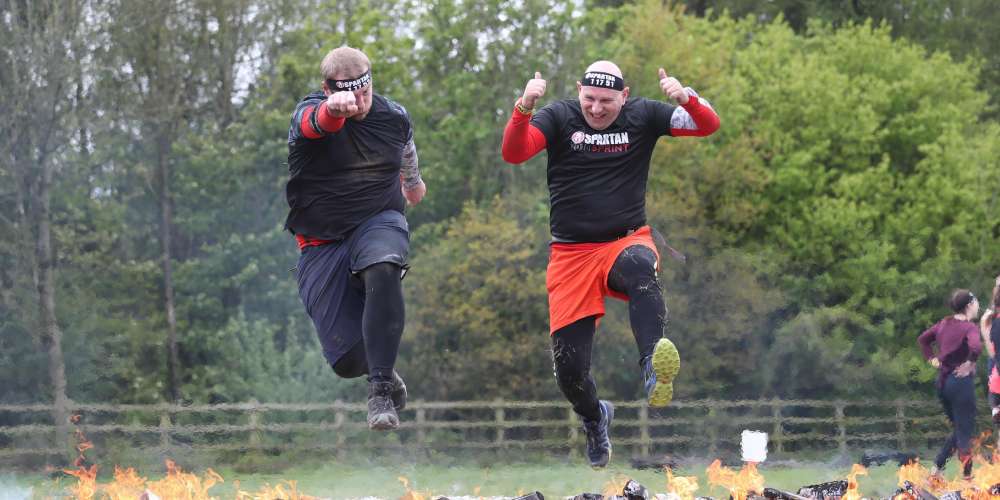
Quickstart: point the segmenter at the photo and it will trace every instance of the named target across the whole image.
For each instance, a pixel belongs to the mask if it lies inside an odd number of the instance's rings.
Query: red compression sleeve
[[[337,132],[342,128],[345,122],[345,118],[332,116],[327,107],[323,102],[308,109],[303,113],[300,128],[305,138],[312,139],[316,139],[321,137],[326,134]]]
[[[713,134],[720,126],[720,118],[711,107],[703,104],[697,96],[689,96],[688,102],[682,106],[688,113],[698,128],[694,130],[678,128],[671,128],[671,134],[678,137],[683,136],[690,136],[703,137]]]
[[[531,113],[522,113],[515,108],[504,130],[502,146],[502,157],[507,163],[517,164],[525,162],[539,152],[546,148],[546,140],[544,134],[537,128],[530,124]]]

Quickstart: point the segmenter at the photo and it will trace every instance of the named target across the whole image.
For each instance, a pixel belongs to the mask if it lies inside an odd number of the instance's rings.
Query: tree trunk
[[[163,273],[164,303],[168,333],[168,392],[171,402],[175,402],[180,399],[179,386],[179,351],[178,347],[172,271],[171,254],[172,203],[169,182],[170,172],[167,148],[170,140],[161,140],[157,152],[157,164],[160,192],[160,210],[161,214],[160,227],[161,257]]]
[[[62,333],[59,327],[56,315],[54,276],[54,255],[51,242],[50,189],[53,172],[50,162],[43,159],[38,166],[42,170],[37,187],[37,202],[35,227],[37,228],[36,241],[36,251],[37,287],[39,298],[39,317],[42,329],[41,341],[47,352],[48,360],[48,368],[54,403],[53,418],[58,431],[57,446],[61,447],[70,444],[65,440],[69,438],[68,401],[66,389],[65,365],[62,348]]]

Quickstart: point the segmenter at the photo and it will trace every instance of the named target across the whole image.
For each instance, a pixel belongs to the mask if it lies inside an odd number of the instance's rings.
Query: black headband
[[[342,80],[326,79],[327,86],[331,92],[348,91],[355,91],[365,87],[371,83],[371,72],[370,69],[355,79]]]
[[[581,81],[582,86],[605,88],[621,91],[625,89],[624,81],[623,79],[610,73],[594,71],[589,71],[584,74],[583,78]]]

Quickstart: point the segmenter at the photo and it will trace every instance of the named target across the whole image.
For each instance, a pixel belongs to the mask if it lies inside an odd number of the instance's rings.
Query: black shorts
[[[344,240],[319,246],[305,247],[299,257],[296,275],[301,299],[316,328],[326,361],[333,365],[358,342],[362,339],[362,319],[365,297],[362,283],[356,275],[371,265],[388,262],[406,268],[409,248],[409,236],[407,220],[400,212],[389,210],[380,213],[366,220]]]

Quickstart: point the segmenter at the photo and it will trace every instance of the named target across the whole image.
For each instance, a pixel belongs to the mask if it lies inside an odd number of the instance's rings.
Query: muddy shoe
[[[394,407],[391,395],[394,389],[394,383],[391,381],[387,382],[369,382],[368,395],[368,414],[367,421],[368,425],[371,430],[393,430],[399,427],[399,419]]]
[[[595,468],[603,468],[609,463],[612,451],[609,435],[610,424],[614,414],[614,407],[609,401],[600,401],[601,419],[597,421],[589,421],[585,419],[583,426],[587,442],[587,454],[591,467]]]
[[[680,364],[679,354],[673,343],[665,337],[659,340],[654,348],[653,354],[643,360],[643,372],[649,407],[663,407],[669,404],[673,396],[673,387],[672,382],[679,372]]]
[[[397,372],[393,371],[392,373],[393,377],[393,382],[392,380],[393,388],[390,397],[396,412],[400,412],[405,408],[408,394],[406,386],[403,380]]]

